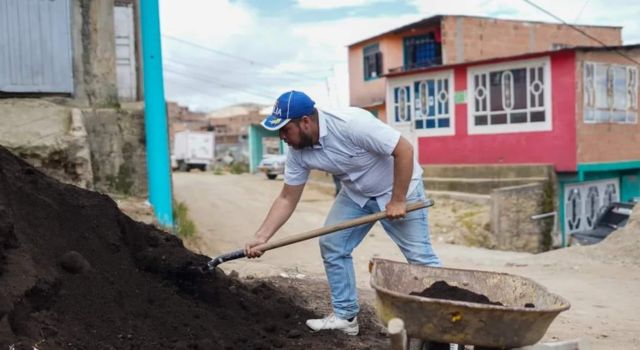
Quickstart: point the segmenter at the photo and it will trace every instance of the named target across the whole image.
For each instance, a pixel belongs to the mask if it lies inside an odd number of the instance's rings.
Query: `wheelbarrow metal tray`
[[[409,337],[439,342],[502,348],[520,347],[534,344],[542,338],[551,323],[559,313],[570,308],[569,302],[528,278],[504,273],[433,267],[397,262],[381,259],[373,259],[371,269],[371,285],[376,293],[376,313],[386,323],[396,317],[403,319]],[[449,285],[486,295],[491,301],[503,303],[503,306],[423,297],[408,295],[412,292],[421,292],[437,281],[446,281]],[[535,308],[524,307],[528,303],[533,303]]]

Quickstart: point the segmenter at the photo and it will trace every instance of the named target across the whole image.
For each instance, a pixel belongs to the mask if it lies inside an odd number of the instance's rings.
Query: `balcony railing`
[[[420,62],[409,63],[409,64],[402,66],[389,69],[387,73],[396,73],[407,72],[420,69],[429,67],[442,65],[442,58],[443,57],[439,56],[432,59]]]

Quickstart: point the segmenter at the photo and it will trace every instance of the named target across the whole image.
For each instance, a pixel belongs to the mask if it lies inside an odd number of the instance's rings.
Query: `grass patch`
[[[492,239],[490,233],[490,223],[483,223],[482,214],[482,210],[476,208],[461,212],[456,217],[456,219],[462,227],[461,238],[465,245],[470,246],[489,248],[493,247]]]
[[[188,206],[183,202],[176,201],[174,204],[174,216],[176,224],[176,233],[181,239],[186,240],[192,240],[196,238],[196,226],[191,217],[190,219]]]

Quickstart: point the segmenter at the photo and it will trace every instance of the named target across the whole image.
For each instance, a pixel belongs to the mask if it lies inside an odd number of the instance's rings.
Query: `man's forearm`
[[[394,159],[394,175],[392,193],[392,201],[405,201],[413,171],[414,160],[413,157],[413,149],[407,140],[401,137],[393,153]]]
[[[289,218],[295,209],[296,207],[302,192],[302,188],[291,187],[287,188],[285,187],[279,196],[274,201],[264,221],[256,233],[256,237],[264,239],[266,241],[270,239],[277,231]]]

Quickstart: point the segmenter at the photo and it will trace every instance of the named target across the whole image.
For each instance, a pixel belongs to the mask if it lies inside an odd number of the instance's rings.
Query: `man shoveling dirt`
[[[290,91],[280,96],[276,102],[272,114],[263,121],[261,125],[270,130],[278,130],[280,137],[290,146],[285,169],[285,184],[280,194],[275,200],[266,218],[255,234],[255,238],[245,245],[245,254],[249,257],[259,257],[263,253],[258,246],[265,244],[290,217],[299,201],[311,169],[318,169],[335,175],[343,184],[324,225],[330,225],[383,210],[387,211],[387,218],[381,221],[385,230],[399,247],[406,258],[411,263],[441,266],[440,260],[432,249],[428,229],[426,209],[406,214],[405,201],[425,200],[421,168],[414,159],[412,146],[399,132],[378,120],[365,110],[352,108],[336,111],[324,111],[315,108],[315,102],[302,92]],[[321,252],[331,291],[333,313],[325,318],[307,320],[306,325],[313,330],[338,329],[350,335],[358,334],[359,329],[356,316],[359,310],[354,270],[351,253],[372,227],[372,223],[332,233],[320,239]]]

